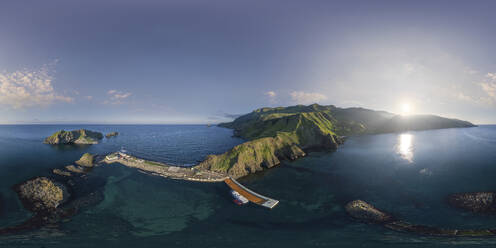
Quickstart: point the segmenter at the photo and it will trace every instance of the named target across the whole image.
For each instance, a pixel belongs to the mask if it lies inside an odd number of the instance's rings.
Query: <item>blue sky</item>
[[[496,58],[494,48],[496,41],[496,1],[232,1],[178,1],[34,1],[0,1],[0,123],[213,123],[227,120],[234,114],[246,113],[260,107],[318,103],[346,107],[357,106],[400,113],[409,105],[410,113],[435,114],[469,120],[476,123],[496,123]]]

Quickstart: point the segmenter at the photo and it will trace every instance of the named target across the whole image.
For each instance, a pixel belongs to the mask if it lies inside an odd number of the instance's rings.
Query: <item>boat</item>
[[[232,195],[234,199],[233,200],[234,203],[238,205],[243,205],[248,203],[249,202],[248,199],[243,196],[237,192],[233,190],[231,190],[231,195]]]

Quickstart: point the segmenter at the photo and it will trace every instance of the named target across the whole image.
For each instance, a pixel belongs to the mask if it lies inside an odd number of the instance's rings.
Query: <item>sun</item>
[[[401,106],[401,114],[404,115],[408,115],[410,114],[412,109],[410,104],[408,103],[403,103]]]

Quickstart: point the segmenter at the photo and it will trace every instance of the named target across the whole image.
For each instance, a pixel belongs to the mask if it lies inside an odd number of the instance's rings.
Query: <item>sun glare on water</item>
[[[398,141],[396,145],[396,151],[401,157],[402,158],[410,163],[412,163],[414,154],[413,153],[413,135],[411,134],[406,133],[398,136]]]

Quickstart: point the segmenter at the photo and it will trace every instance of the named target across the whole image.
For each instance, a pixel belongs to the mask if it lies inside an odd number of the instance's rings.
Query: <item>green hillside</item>
[[[246,139],[245,143],[239,145],[224,154],[208,156],[198,167],[228,174],[236,178],[277,165],[284,159],[291,160],[305,156],[307,151],[322,150],[334,150],[345,140],[343,136],[380,133],[395,132],[410,130],[420,130],[444,128],[467,127],[475,126],[469,122],[430,115],[414,116],[401,116],[382,111],[376,111],[360,108],[339,108],[332,105],[324,106],[314,104],[307,106],[300,105],[287,107],[269,108],[262,108],[237,118],[233,122],[220,124],[219,126],[234,129],[234,135]]]

